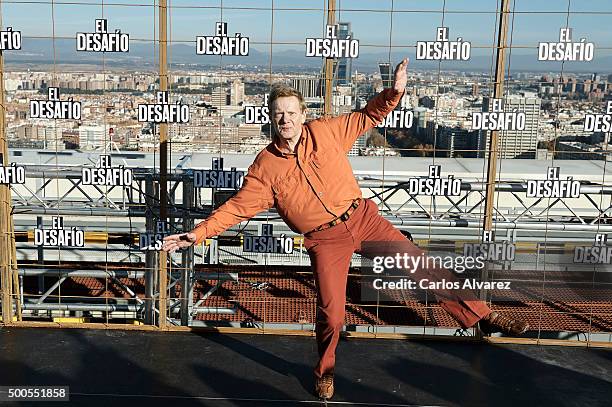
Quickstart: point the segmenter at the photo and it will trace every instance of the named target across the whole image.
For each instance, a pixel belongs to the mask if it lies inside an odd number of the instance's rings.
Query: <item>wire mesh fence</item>
[[[608,246],[610,195],[607,164],[610,127],[610,40],[608,22],[612,9],[606,2],[484,1],[265,1],[0,1],[4,122],[2,138],[2,295],[4,320],[45,320],[70,317],[93,322],[251,327],[311,330],[315,322],[316,288],[302,236],[293,231],[272,208],[189,250],[170,255],[165,263],[160,252],[161,236],[190,230],[236,191],[231,177],[240,177],[273,138],[267,102],[272,85],[283,83],[298,89],[305,98],[308,120],[361,110],[373,96],[392,83],[394,66],[404,57],[410,57],[408,86],[397,108],[381,123],[359,137],[348,154],[361,191],[378,205],[381,214],[430,253],[470,256],[479,253],[488,256],[487,280],[512,282],[516,290],[489,289],[479,294],[491,307],[531,322],[533,336],[609,340],[612,329]],[[429,294],[421,297],[403,293],[392,301],[364,300],[362,258],[354,254],[348,277],[346,329],[383,332],[466,334]],[[248,246],[267,231],[292,249],[259,254]],[[230,174],[219,184],[211,183],[211,174]]]

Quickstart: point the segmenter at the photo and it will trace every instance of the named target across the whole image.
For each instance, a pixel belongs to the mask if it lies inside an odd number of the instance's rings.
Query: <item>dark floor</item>
[[[0,328],[0,385],[70,385],[70,405],[96,406],[137,405],[284,406],[321,404],[310,394],[313,383],[311,371],[315,358],[315,341],[312,337],[140,332],[136,331],[18,328]],[[612,350],[526,345],[498,345],[442,341],[375,340],[352,339],[340,341],[336,375],[336,395],[330,405],[524,406],[610,406],[612,402]],[[57,403],[20,403],[20,405],[53,405]]]

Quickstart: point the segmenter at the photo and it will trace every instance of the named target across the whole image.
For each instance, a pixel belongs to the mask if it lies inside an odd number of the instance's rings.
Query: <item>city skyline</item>
[[[75,39],[32,39],[24,38],[21,50],[6,52],[5,63],[9,69],[15,65],[23,66],[29,64],[62,65],[81,64],[104,65],[106,69],[129,69],[146,67],[153,68],[158,64],[158,56],[155,52],[156,46],[151,42],[131,41],[129,54],[106,54],[103,61],[101,53],[80,52],[75,49]],[[320,68],[323,59],[304,56],[305,44],[296,45],[299,49],[273,51],[271,61],[269,50],[251,46],[249,56],[226,56],[221,60],[220,56],[204,55],[196,55],[195,45],[179,43],[169,45],[169,63],[174,64],[185,64],[202,68],[211,67],[244,65],[253,69],[284,69],[288,68],[312,70]],[[379,62],[397,62],[407,55],[410,59],[410,69],[439,71],[490,71],[492,67],[492,54],[484,55],[472,55],[469,61],[444,61],[440,64],[436,61],[419,60],[415,59],[415,47],[395,47],[391,49],[382,47],[361,47],[359,58],[352,58],[352,71],[377,71]],[[527,53],[524,49],[510,51],[508,68],[508,72],[552,72],[581,73],[598,71],[612,74],[612,55],[597,55],[588,63],[578,61],[556,62],[538,61],[537,47]]]
[[[415,60],[414,54],[417,41],[434,41],[436,26],[448,26],[450,40],[459,37],[472,43],[472,57],[470,61],[448,61],[441,64],[447,69],[487,69],[495,44],[494,31],[481,29],[496,25],[496,1],[440,1],[423,4],[407,1],[382,1],[374,3],[356,0],[337,3],[336,22],[350,22],[354,38],[360,39],[361,55],[353,61],[355,67],[372,66],[391,52],[393,61],[406,54],[412,58],[412,67],[437,68],[436,64]],[[272,48],[272,64],[311,65],[317,63],[317,58],[303,57],[305,38],[323,36],[326,22],[323,4],[301,1],[225,1],[179,1],[169,4],[169,41],[174,52],[169,55],[171,62],[186,63],[216,64],[219,58],[197,56],[190,47],[194,46],[196,35],[213,35],[216,21],[228,22],[228,36],[238,32],[250,39],[253,54],[248,57],[225,57],[224,64],[236,62],[266,64]],[[156,39],[157,27],[153,5],[138,2],[104,5],[76,1],[69,4],[56,3],[52,8],[50,3],[31,4],[18,2],[1,5],[3,25],[23,32],[23,52],[7,53],[7,62],[30,59],[31,61],[52,60],[54,47],[44,40],[55,36],[57,60],[61,63],[64,56],[70,61],[77,56],[71,43],[77,32],[93,32],[95,19],[107,18],[109,32],[119,29],[131,36],[131,54],[154,60],[153,43]],[[600,70],[612,64],[612,42],[606,30],[612,6],[602,1],[571,2],[568,16],[567,4],[518,0],[509,22],[509,41],[516,70],[561,70],[561,63],[537,62],[537,46],[540,41],[558,41],[560,27],[572,27],[575,41],[585,38],[595,44],[595,57],[590,63],[566,62],[563,69],[575,71]],[[79,58],[93,60],[92,55],[79,52]],[[128,55],[111,55],[118,59],[132,57]]]
[[[324,103],[322,78],[323,48],[313,51],[316,41],[357,42],[350,55],[333,57],[332,114],[343,114],[362,108],[377,92],[390,85],[388,78],[381,76],[381,62],[393,65],[405,56],[410,57],[408,88],[399,108],[379,126],[358,139],[351,155],[411,155],[483,158],[488,148],[488,127],[474,128],[473,116],[487,113],[493,86],[495,32],[481,28],[496,23],[497,1],[458,2],[449,0],[435,3],[346,1],[336,3],[336,29],[326,29],[325,6],[303,1],[177,1],[170,4],[168,57],[171,101],[180,101],[189,117],[169,127],[174,149],[227,152],[252,152],[269,141],[270,127],[255,117],[253,107],[261,107],[271,82],[287,83],[306,92],[310,120],[321,116]],[[158,147],[156,124],[141,116],[140,106],[156,103],[158,56],[157,34],[153,3],[95,4],[77,1],[68,3],[40,3],[35,12],[27,1],[1,5],[3,23],[22,33],[21,49],[5,51],[8,131],[12,147],[36,146],[85,150],[107,148],[109,142],[128,150],[153,151]],[[581,159],[607,159],[608,138],[581,128],[586,116],[601,113],[612,94],[612,46],[603,25],[612,8],[600,2],[567,3],[565,8],[545,2],[514,1],[509,23],[505,98],[521,115],[529,114],[528,129],[502,129],[513,147],[502,157],[538,159],[556,155],[555,148]],[[60,121],[58,126],[32,114],[32,104],[43,101],[48,88],[56,86],[83,109],[76,122]],[[539,41],[547,44],[562,41],[591,46],[590,56],[562,62],[544,62]],[[130,34],[129,53],[126,42],[122,52],[90,52],[77,33],[116,33]],[[442,58],[424,54],[430,45],[466,44],[460,56]],[[211,39],[240,41],[240,48],[219,57]],[[572,27],[571,40],[561,40],[570,33],[561,27]],[[531,19],[542,20],[542,24],[530,24]]]

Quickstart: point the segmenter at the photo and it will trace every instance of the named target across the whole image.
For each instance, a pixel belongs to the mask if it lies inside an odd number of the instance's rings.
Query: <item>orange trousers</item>
[[[319,357],[319,361],[315,369],[315,376],[320,377],[324,374],[333,374],[335,363],[335,354],[340,332],[344,324],[347,277],[351,259],[354,252],[360,252],[362,243],[367,242],[401,241],[409,255],[418,256],[424,252],[408,239],[388,221],[379,215],[377,205],[369,199],[362,199],[359,206],[346,221],[324,230],[306,233],[304,243],[310,257],[317,290],[317,315],[315,328]],[[441,306],[465,328],[472,326],[491,311],[485,302],[479,300],[474,294],[466,297],[465,293],[460,294],[447,290],[440,301]],[[454,278],[453,273],[446,269],[436,269],[433,277],[430,270],[417,270],[413,277],[418,280],[426,274],[426,278],[439,280],[443,278],[450,279]],[[434,292],[438,298],[438,293]]]

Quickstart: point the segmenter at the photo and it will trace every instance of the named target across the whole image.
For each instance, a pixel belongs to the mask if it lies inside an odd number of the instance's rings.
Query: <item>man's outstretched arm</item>
[[[270,185],[261,179],[260,173],[262,168],[251,165],[241,188],[235,195],[214,211],[208,218],[201,222],[191,231],[186,233],[171,235],[164,238],[164,243],[161,249],[167,252],[171,252],[200,243],[208,237],[212,237],[221,233],[230,227],[242,221],[247,220],[256,215],[256,214],[269,208],[273,205],[273,194]]]
[[[395,109],[403,94],[407,83],[407,70],[408,60],[406,57],[395,67],[393,87],[384,90],[368,102],[366,107],[358,111],[336,117],[328,120],[327,123],[334,137],[341,145],[345,152],[349,152],[357,138],[366,131],[383,121],[388,114]]]

